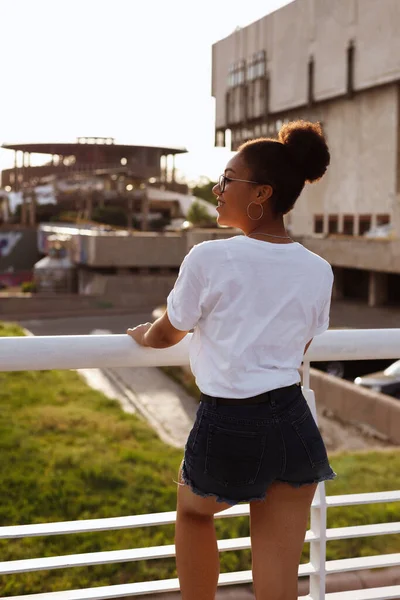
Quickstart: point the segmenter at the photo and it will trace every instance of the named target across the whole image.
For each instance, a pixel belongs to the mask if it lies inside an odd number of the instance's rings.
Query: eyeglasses
[[[239,179],[228,177],[222,174],[219,178],[219,188],[221,193],[225,192],[226,182],[237,181],[251,183],[258,185],[263,185],[261,183],[249,180]]]

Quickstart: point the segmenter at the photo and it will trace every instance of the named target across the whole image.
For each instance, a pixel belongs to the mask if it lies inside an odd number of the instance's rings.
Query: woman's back
[[[329,322],[329,305],[333,278],[331,266],[324,260],[297,243],[284,244],[270,243],[242,236],[206,242],[194,247],[184,261],[173,295],[169,298],[168,311],[172,323],[177,327],[188,327],[192,321],[197,323],[191,346],[191,365],[198,385],[203,393],[220,397],[243,398],[298,382],[300,378],[298,372],[306,343],[315,335],[327,329]]]

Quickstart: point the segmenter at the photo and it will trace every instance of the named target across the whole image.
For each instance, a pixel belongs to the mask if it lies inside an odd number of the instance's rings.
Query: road
[[[21,325],[29,330],[36,335],[82,335],[89,334],[95,330],[108,330],[114,334],[118,334],[125,333],[128,327],[131,327],[141,323],[148,322],[152,320],[151,312],[147,313],[130,315],[128,314],[119,315],[70,317],[53,319],[50,318],[21,321]]]

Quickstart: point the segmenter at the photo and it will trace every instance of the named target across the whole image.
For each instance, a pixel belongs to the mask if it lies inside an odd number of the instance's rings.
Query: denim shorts
[[[276,481],[284,482],[296,487],[332,479],[336,476],[329,463],[324,442],[299,384],[266,392],[255,398],[262,403],[251,403],[253,399],[248,399],[237,405],[218,404],[218,400],[202,395],[203,400],[199,406],[195,422],[187,440],[182,469],[182,481],[189,486],[193,492],[204,497],[213,496],[218,501],[233,505],[238,503],[264,499],[270,484]]]

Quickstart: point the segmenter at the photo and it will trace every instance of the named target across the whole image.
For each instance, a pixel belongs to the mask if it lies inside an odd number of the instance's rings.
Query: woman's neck
[[[250,227],[243,230],[244,234],[248,237],[276,243],[292,243],[293,241],[288,234],[286,230],[284,224],[282,220],[271,223],[264,223],[252,228]]]

